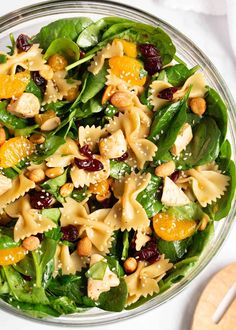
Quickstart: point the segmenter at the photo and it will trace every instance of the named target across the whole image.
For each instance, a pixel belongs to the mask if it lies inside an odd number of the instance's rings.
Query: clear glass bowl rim
[[[236,147],[235,143],[236,139],[236,127],[235,104],[232,96],[222,77],[206,55],[188,38],[172,26],[164,21],[148,13],[130,6],[109,1],[79,0],[51,0],[53,1],[42,2],[19,9],[1,17],[0,22],[0,34],[14,27],[21,23],[30,21],[34,19],[46,16],[60,14],[74,14],[83,12],[87,13],[102,14],[105,16],[121,16],[151,24],[161,26],[174,40],[175,44],[180,42],[182,47],[186,47],[189,56],[194,58],[210,76],[217,86],[218,91],[226,103],[229,114],[229,131],[232,137],[231,142],[234,162],[235,161]],[[204,257],[200,260],[191,273],[182,280],[171,289],[159,296],[155,297],[143,305],[135,309],[120,313],[113,313],[105,312],[97,317],[88,319],[81,317],[84,314],[78,314],[78,317],[67,317],[39,319],[26,315],[20,311],[1,301],[0,302],[0,308],[5,311],[16,316],[37,322],[51,325],[64,326],[89,326],[105,324],[124,320],[136,316],[153,309],[176,296],[180,292],[206,267],[219,250],[226,238],[229,232],[236,214],[236,206],[233,202],[230,213],[225,220],[219,238]]]

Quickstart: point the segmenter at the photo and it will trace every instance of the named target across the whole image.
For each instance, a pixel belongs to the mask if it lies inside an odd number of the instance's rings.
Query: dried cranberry
[[[51,203],[53,199],[51,194],[47,192],[43,191],[38,191],[34,190],[30,195],[30,203],[32,207],[32,208],[36,209],[40,209],[47,208]]]
[[[123,161],[127,160],[129,155],[128,152],[125,152],[123,155],[117,158],[114,159],[121,162],[122,161]]]
[[[62,240],[71,241],[71,242],[75,241],[78,237],[78,229],[73,225],[67,225],[69,226],[61,227],[61,231],[63,234]]]
[[[94,158],[86,159],[81,159],[75,158],[75,160],[74,160],[76,165],[79,169],[83,169],[89,172],[93,172],[102,170],[104,167],[102,163],[98,160]]]
[[[80,153],[86,157],[90,158],[88,159],[92,158],[92,152],[89,146],[90,145],[85,144],[87,145],[82,146],[84,147],[79,146],[79,149]]]
[[[46,84],[46,80],[40,75],[38,71],[34,71],[33,73],[32,71],[32,78],[36,85],[42,87],[44,87]]]
[[[23,51],[26,52],[32,47],[32,43],[30,37],[28,37],[28,36],[24,34],[20,34],[16,40],[16,46],[19,51]]]
[[[80,59],[83,59],[85,57],[86,53],[84,51],[80,51]]]
[[[171,101],[173,99],[173,95],[178,89],[175,87],[171,87],[167,88],[159,92],[158,96],[159,98]]]
[[[170,179],[174,182],[176,182],[180,175],[180,171],[176,170],[178,171],[176,171],[170,175]]]
[[[156,49],[155,45],[151,44],[147,44],[148,43],[144,44],[140,44],[139,46],[139,49],[144,58],[149,57],[156,57],[160,55],[159,51]]]
[[[25,281],[31,281],[32,280],[32,276],[28,275],[22,274],[21,275]]]
[[[147,261],[151,263],[155,262],[156,261],[160,258],[160,255],[157,249],[157,245],[155,241],[154,240],[150,240],[141,250],[136,252],[134,256],[135,256],[136,259],[141,260]]]
[[[42,242],[44,238],[44,234],[42,233],[37,233],[39,234],[35,235],[39,240],[41,242]]]
[[[140,44],[139,47],[139,49],[141,53],[144,58],[144,67],[147,72],[151,75],[155,74],[155,73],[160,71],[162,67],[162,61],[160,53],[158,49],[152,44]]]

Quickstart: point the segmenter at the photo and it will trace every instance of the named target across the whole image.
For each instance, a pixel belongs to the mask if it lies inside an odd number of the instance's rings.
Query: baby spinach
[[[220,95],[212,88],[208,87],[208,90],[206,94],[205,98],[207,105],[207,109],[205,114],[213,118],[217,124],[219,128],[221,133],[220,142],[222,143],[225,139],[226,134],[227,130],[228,115],[227,114],[227,108]]]
[[[0,227],[0,250],[19,246],[20,244],[19,242],[15,242],[14,239],[13,230],[10,228],[4,227]]]
[[[167,241],[160,239],[159,239],[157,244],[158,250],[161,254],[165,254],[165,258],[169,259],[171,262],[175,262],[182,258],[186,253],[188,247],[191,242],[191,238],[187,238],[187,239],[175,241]]]
[[[77,201],[77,202],[81,202],[87,197],[89,193],[88,194],[87,188],[82,188],[80,189],[74,189],[71,195],[71,197]]]
[[[48,60],[49,57],[55,54],[59,54],[63,56],[71,62],[79,60],[80,56],[80,50],[78,46],[78,45],[69,38],[61,37],[63,38],[59,38],[52,41],[45,54],[44,55],[44,59]]]
[[[187,204],[189,205],[171,207],[167,208],[166,212],[172,216],[180,220],[192,219],[193,220],[201,220],[204,214],[204,213],[199,204],[195,203],[191,202],[193,203]]]
[[[199,66],[196,66],[191,69],[188,69],[186,65],[182,64],[175,64],[177,65],[170,66],[164,69],[165,72],[167,77],[168,82],[174,86],[178,87],[183,85],[185,81],[199,69]]]
[[[39,126],[36,124],[37,125],[27,126],[29,127],[15,129],[14,134],[16,136],[26,136],[26,137],[33,133]]]
[[[106,262],[104,260],[100,260],[102,261],[97,262],[91,266],[85,274],[87,278],[91,278],[95,280],[103,280],[106,270],[108,266]]]
[[[15,299],[9,298],[5,300],[14,307],[19,309],[31,316],[37,318],[44,318],[50,316],[59,317],[60,315],[61,314],[48,305],[38,304],[27,303],[19,301],[18,301]]]
[[[188,104],[187,102],[189,93],[187,93],[183,99],[175,103],[169,105],[161,109],[156,115],[152,124],[150,134],[148,138],[157,145],[158,149],[155,156],[157,159],[161,159],[168,151],[174,143],[179,132],[182,127],[187,119],[187,114],[186,112],[188,108]]]
[[[60,315],[64,315],[74,313],[79,311],[74,301],[69,298],[65,296],[60,296],[62,297],[55,298],[51,298],[50,301],[54,310],[56,310]]]
[[[27,86],[26,87],[25,92],[34,94],[41,102],[43,100],[43,96],[42,91],[39,86],[37,86],[32,78],[30,78],[30,80]]]
[[[145,189],[141,192],[139,194],[137,197],[137,201],[140,203],[145,210],[149,218],[153,217],[153,216],[161,210],[163,206],[158,198],[158,193],[157,191],[160,186],[163,180],[159,177],[152,175],[150,181]]]
[[[88,102],[91,99],[96,95],[103,89],[105,85],[107,72],[108,65],[105,61],[105,63],[103,67],[97,75],[94,75],[90,72],[85,82],[85,87],[80,97],[81,102],[84,103]]]
[[[101,99],[100,97],[97,97],[89,99],[86,103],[85,103],[81,105],[81,107],[76,110],[76,114],[75,115],[76,119],[81,119],[86,118],[92,115],[93,114],[101,112],[103,110],[103,106],[101,104]]]
[[[187,147],[185,151],[181,154],[180,158],[176,160],[177,166],[182,169],[185,169],[204,164],[209,163],[215,160],[219,153],[219,147],[221,135],[221,132],[218,127],[214,119],[210,117],[205,117],[193,128],[193,139]]]
[[[82,298],[83,292],[82,294],[81,289],[83,286],[83,280],[81,276],[82,275],[65,275],[59,276],[59,275],[56,277],[51,279],[47,288],[47,292],[54,296],[65,296],[74,301],[77,305],[81,305],[82,303]]]
[[[121,277],[119,286],[115,287],[112,287],[108,292],[104,292],[100,294],[98,301],[98,307],[104,310],[108,311],[119,312],[123,310],[125,306],[127,299],[128,293],[127,286],[125,280]]]
[[[102,35],[102,32],[108,28],[110,26],[116,23],[124,22],[128,20],[125,19],[116,17],[105,17],[93,23],[81,32],[77,40],[77,44],[82,48],[88,48],[97,45],[97,44],[100,40]]]
[[[42,287],[30,287],[27,282],[26,284],[20,274],[12,267],[10,266],[3,266],[3,270],[7,280],[9,287],[11,293],[14,298],[19,301],[28,303],[37,304],[37,303],[48,304],[49,302],[44,290]]]
[[[28,125],[28,123],[26,119],[20,118],[10,113],[7,109],[8,102],[6,101],[1,101],[0,104],[0,123],[2,124],[9,129],[19,129],[26,128]]]
[[[105,256],[105,258],[107,261],[108,266],[111,271],[114,272],[120,279],[123,275],[124,277],[124,271],[120,264],[119,265],[119,261],[113,256]]]
[[[58,38],[68,38],[72,40],[73,41],[75,41],[80,33],[88,26],[92,23],[91,19],[87,17],[77,17],[75,18],[67,18],[61,19],[51,23],[46,26],[42,27],[39,33],[33,38],[33,42],[39,43],[41,48],[45,49],[44,50],[48,49],[48,48],[52,41],[53,41]]]
[[[64,198],[61,196],[59,191],[61,186],[65,184],[67,180],[67,174],[68,170],[65,170],[63,174],[55,178],[51,179],[48,180],[42,183],[41,186],[43,189],[53,195],[60,203],[64,202]]]
[[[33,163],[38,164],[42,163],[44,160],[50,156],[55,153],[55,152],[61,145],[65,143],[65,139],[63,137],[56,135],[50,135],[52,136],[48,136],[43,144],[39,147],[41,148],[37,148],[36,152],[32,155],[32,159]]]
[[[50,208],[48,209],[43,209],[42,212],[42,216],[50,219],[57,224],[60,218],[61,214],[59,208]]]
[[[44,238],[44,239],[41,244],[40,248],[32,252],[36,276],[36,287],[46,287],[48,282],[51,277],[53,270],[54,265],[53,264],[53,260],[55,255],[57,244],[58,242],[53,239],[49,238]]]
[[[114,178],[115,179],[119,179],[127,174],[130,174],[131,172],[131,168],[127,163],[114,160],[110,160],[110,176]]]

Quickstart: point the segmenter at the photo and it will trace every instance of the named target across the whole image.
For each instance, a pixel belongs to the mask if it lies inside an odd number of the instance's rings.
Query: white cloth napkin
[[[227,15],[228,28],[231,41],[231,45],[234,52],[236,58],[236,18],[235,20],[236,14],[236,0],[176,0],[156,0],[160,3],[173,9],[177,9],[191,11],[209,15]]]

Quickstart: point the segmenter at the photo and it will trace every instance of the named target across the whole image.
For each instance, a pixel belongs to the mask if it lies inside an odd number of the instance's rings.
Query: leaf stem
[[[89,55],[71,64],[66,67],[67,72],[68,71],[79,65],[88,61],[93,58],[94,54],[90,54],[92,55]]]

